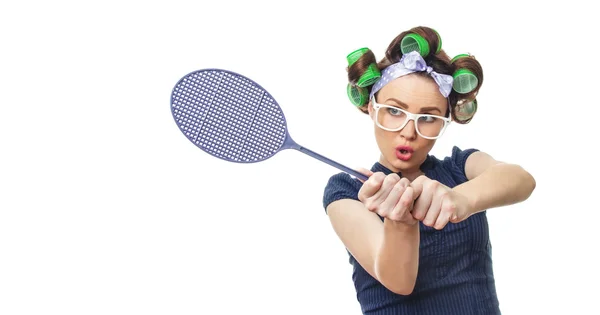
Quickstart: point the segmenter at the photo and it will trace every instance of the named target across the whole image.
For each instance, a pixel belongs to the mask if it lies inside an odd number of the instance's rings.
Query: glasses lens
[[[407,118],[406,112],[396,107],[383,106],[378,110],[377,117],[377,121],[380,126],[388,129],[397,130],[405,125]],[[444,120],[438,117],[425,115],[427,116],[420,116],[416,122],[416,128],[420,134],[426,137],[437,137],[444,126]]]
[[[408,116],[402,111],[396,107],[392,107],[382,106],[378,111],[377,116],[377,120],[379,124],[385,128],[392,129],[397,129],[403,126]]]
[[[432,116],[422,116],[418,118],[417,127],[418,131],[424,136],[429,137],[437,137],[441,132],[444,125],[444,120],[438,117]]]

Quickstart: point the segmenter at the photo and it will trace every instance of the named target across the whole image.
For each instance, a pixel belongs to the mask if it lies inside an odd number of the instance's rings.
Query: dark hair
[[[347,68],[349,84],[355,85],[358,80],[371,64],[375,63],[380,71],[392,64],[397,62],[401,59],[402,55],[400,44],[403,38],[407,35],[412,33],[417,34],[424,38],[428,43],[430,52],[427,56],[423,57],[427,64],[435,71],[442,74],[452,75],[459,69],[466,69],[472,72],[478,78],[477,86],[470,92],[463,94],[459,93],[453,89],[448,97],[451,107],[451,114],[454,121],[464,124],[468,123],[471,119],[472,115],[467,119],[461,119],[456,116],[457,104],[466,104],[475,100],[477,94],[483,82],[483,72],[481,64],[471,55],[466,55],[453,61],[442,48],[438,52],[437,49],[441,43],[441,39],[438,34],[434,29],[423,26],[417,26],[401,33],[393,39],[386,50],[384,58],[377,62],[374,54],[370,49],[365,53],[351,66]],[[364,113],[368,113],[366,103],[358,108]],[[370,93],[372,86],[363,87]],[[418,73],[422,75],[426,75],[426,73]]]

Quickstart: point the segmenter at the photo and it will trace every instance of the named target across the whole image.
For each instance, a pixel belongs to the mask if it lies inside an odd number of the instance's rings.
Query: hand
[[[463,221],[471,214],[469,201],[465,196],[438,182],[423,175],[415,179],[410,185],[413,189],[416,200],[413,207],[412,216],[417,220],[422,221],[424,225],[440,230],[446,226],[448,222],[457,223]]]
[[[410,187],[410,182],[405,178],[400,178],[397,174],[393,173],[386,176],[382,172],[373,173],[361,168],[361,172],[368,176],[368,180],[363,182],[363,185],[358,193],[358,198],[365,206],[369,211],[377,213],[381,217],[397,222],[408,224],[414,224],[418,222],[410,213],[413,204],[414,198],[413,188]]]

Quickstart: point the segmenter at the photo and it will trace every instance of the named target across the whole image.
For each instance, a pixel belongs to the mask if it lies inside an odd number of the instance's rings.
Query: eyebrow
[[[442,113],[442,112],[438,107],[432,106],[427,106],[429,107],[425,107],[421,108],[421,112],[436,111],[440,113]],[[408,109],[408,105],[397,99],[393,98],[389,98],[385,101],[392,101],[398,104],[399,106],[405,108],[403,109]]]

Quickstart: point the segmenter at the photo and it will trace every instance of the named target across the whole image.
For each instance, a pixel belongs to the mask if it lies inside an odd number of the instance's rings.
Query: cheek
[[[419,141],[419,147],[423,149],[420,150],[423,151],[424,154],[428,154],[434,145],[436,141],[437,140],[432,140],[421,138],[419,137],[418,143]]]
[[[381,152],[386,152],[391,145],[391,140],[388,135],[379,128],[378,127],[374,127],[374,134],[376,142],[378,147]]]
[[[376,139],[380,146],[385,145],[391,145],[392,142],[394,137],[394,133],[388,132],[385,131],[375,126],[374,131]]]

